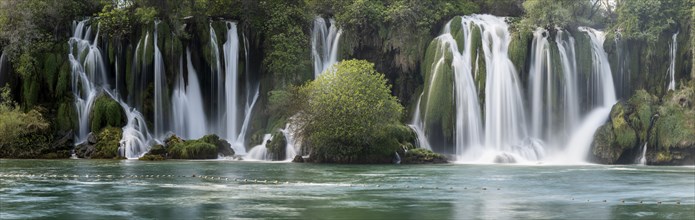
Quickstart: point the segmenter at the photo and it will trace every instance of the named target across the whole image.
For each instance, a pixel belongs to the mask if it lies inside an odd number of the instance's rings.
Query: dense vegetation
[[[399,120],[402,115],[403,108],[395,97],[390,94],[390,87],[382,74],[375,71],[372,63],[361,60],[349,60],[338,63],[311,82],[302,87],[300,91],[306,98],[306,104],[301,107],[298,113],[297,123],[301,124],[300,135],[310,149],[310,159],[317,162],[328,162],[347,163],[390,162],[404,137],[411,133],[409,129],[400,124]]]
[[[671,34],[678,32],[679,48],[677,56],[685,59],[676,64],[676,77],[680,82],[695,77],[694,35],[690,33],[695,19],[695,4],[689,0],[483,0],[461,1],[415,0],[142,0],[26,0],[0,2],[0,47],[7,60],[0,75],[0,84],[9,83],[9,90],[4,90],[0,115],[0,130],[1,157],[35,157],[50,148],[51,142],[75,130],[77,119],[75,110],[67,42],[72,33],[73,22],[89,18],[99,23],[100,39],[108,67],[125,69],[121,78],[125,94],[142,98],[145,103],[151,103],[154,90],[152,84],[137,85],[133,79],[146,75],[152,68],[151,59],[133,61],[136,53],[152,57],[152,45],[137,52],[135,47],[154,28],[153,21],[160,21],[159,45],[167,63],[176,63],[187,47],[191,49],[193,64],[201,75],[211,75],[210,34],[208,27],[213,27],[221,39],[221,20],[236,21],[242,34],[248,38],[249,52],[244,58],[252,61],[244,65],[260,83],[261,97],[251,125],[251,146],[258,143],[264,133],[276,133],[297,112],[303,112],[301,119],[323,123],[306,123],[305,133],[315,153],[333,146],[368,146],[377,143],[384,146],[384,158],[408,138],[401,122],[409,120],[410,112],[425,80],[422,73],[428,46],[447,21],[458,15],[485,13],[509,17],[513,35],[509,55],[518,68],[521,79],[526,81],[525,70],[532,37],[529,31],[539,26],[553,31],[556,27],[574,32],[577,26],[587,26],[607,30],[606,49],[614,69],[622,68],[613,64],[622,63],[631,70],[628,85],[619,94],[626,99],[641,89],[661,100],[668,96],[665,86],[669,43]],[[336,24],[344,30],[339,57],[365,60],[342,63],[336,73],[361,73],[376,82],[364,98],[389,101],[383,108],[365,108],[362,104],[347,112],[334,112],[341,102],[362,101],[370,103],[375,100],[336,100],[331,96],[318,96],[316,92],[331,87],[333,79],[327,76],[312,82],[310,47],[311,21],[317,16],[335,19]],[[96,135],[106,128],[123,126],[126,118],[117,103],[103,95],[95,104],[90,123],[91,129]],[[167,84],[173,84],[179,70],[177,65],[166,66]],[[366,82],[347,74],[348,86],[364,86]],[[153,117],[152,104],[145,104],[138,109],[149,119]],[[15,145],[36,146],[34,153],[20,154]],[[186,146],[172,147],[174,155],[188,155]],[[209,149],[205,157],[213,155],[212,146],[196,142],[197,149]],[[620,146],[632,146],[634,140],[616,140]],[[338,162],[347,162],[363,158],[339,158]],[[307,106],[297,101],[305,98],[312,100]],[[617,120],[613,131],[623,129]],[[338,120],[318,120],[320,116]],[[451,129],[449,125],[442,125],[444,130]],[[40,144],[29,141],[44,140]],[[333,139],[338,134],[345,138]],[[116,59],[127,61],[117,64]],[[577,41],[587,40],[577,36]]]

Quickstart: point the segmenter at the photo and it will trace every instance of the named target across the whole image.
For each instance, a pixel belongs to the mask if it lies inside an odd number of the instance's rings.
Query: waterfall
[[[217,36],[211,21],[209,25],[211,52],[211,59],[215,62],[210,66],[212,74],[210,86],[211,101],[210,104],[211,114],[213,119],[212,123],[217,124],[212,126],[217,133],[224,134],[227,128],[225,121],[221,121],[218,119],[223,119],[226,112],[225,97],[225,86],[224,73],[222,67],[222,58],[220,57],[219,46]]]
[[[453,133],[454,151],[459,161],[493,161],[497,156],[504,155],[514,157],[514,160],[537,160],[543,157],[544,152],[541,141],[529,138],[527,134],[526,115],[519,80],[514,66],[508,56],[508,47],[511,39],[508,27],[503,18],[487,15],[471,15],[456,18],[446,24],[442,34],[434,39],[430,47],[437,51],[427,51],[433,55],[424,90],[419,100],[412,126],[416,131],[421,130],[425,136],[430,136],[427,120],[431,110],[444,107],[437,103],[442,100],[433,100],[436,91],[441,89],[433,84],[443,80],[448,80],[448,70],[453,76],[453,104],[455,116]],[[484,115],[481,111],[478,90],[473,77],[483,73],[486,78],[485,85]],[[478,62],[481,57],[486,67],[485,72],[480,72]],[[451,24],[460,18],[460,30],[452,27],[459,24]],[[474,45],[477,34],[480,39],[479,45]]]
[[[583,122],[575,131],[567,143],[565,157],[562,158],[563,162],[576,163],[580,163],[585,162],[590,150],[593,139],[593,135],[598,128],[605,123],[609,116],[612,106],[617,102],[615,92],[612,75],[607,56],[607,54],[603,48],[603,44],[605,40],[605,33],[588,27],[579,27],[579,31],[587,33],[591,41],[592,61],[592,69],[588,87],[593,90],[590,97],[597,106],[584,118]]]
[[[286,158],[284,159],[289,161],[293,160],[295,156],[299,155],[301,144],[295,137],[296,132],[298,128],[290,123],[287,123],[285,127],[285,128],[280,130],[283,134],[285,136],[286,142],[286,150],[285,152]]]
[[[268,149],[266,148],[266,144],[272,139],[272,135],[270,134],[265,134],[263,138],[263,140],[261,144],[253,147],[244,158],[244,160],[250,160],[254,161],[263,160],[267,161],[272,160],[272,156],[268,153]]]
[[[528,84],[531,115],[531,136],[537,138],[545,140],[555,147],[557,141],[561,140],[577,126],[579,119],[579,102],[577,91],[575,86],[577,82],[576,77],[577,73],[576,68],[575,50],[573,37],[567,33],[567,39],[563,30],[557,28],[554,42],[548,40],[549,33],[546,29],[538,28],[534,33],[530,58],[529,79]],[[553,48],[557,48],[557,60],[553,59],[554,53]]]
[[[172,107],[173,115],[172,122],[174,125],[173,132],[176,134],[181,136],[186,139],[196,139],[208,134],[208,125],[207,120],[203,106],[203,99],[198,78],[197,73],[192,63],[190,50],[187,47],[186,52],[186,63],[188,76],[187,81],[187,85],[184,84],[182,68],[177,79],[172,96]]]
[[[420,108],[419,108],[422,98],[422,94],[421,94],[416,105],[415,112],[413,117],[413,121],[408,126],[415,132],[417,140],[417,147],[422,148],[429,150],[432,150],[428,140],[424,131],[424,128],[423,123],[420,117]]]
[[[556,40],[563,72],[564,84],[564,112],[565,131],[569,132],[577,126],[580,120],[579,95],[576,87],[577,81],[577,69],[575,49],[575,40],[571,35],[567,34],[567,39],[563,39],[565,31],[558,30]]]
[[[2,51],[0,57],[0,88],[5,86],[6,83],[9,82],[9,76],[7,68],[7,60],[4,51]]]
[[[676,32],[672,37],[672,42],[669,46],[670,53],[670,62],[668,70],[668,73],[670,77],[670,82],[668,86],[668,90],[675,90],[676,88],[675,73],[676,66],[676,62],[677,42],[677,36],[680,32]]]
[[[237,73],[239,46],[236,24],[231,22],[227,23],[228,30],[226,36],[226,41],[224,45],[225,85],[226,90],[225,94],[226,114],[225,120],[226,128],[224,135],[229,142],[233,145],[235,152],[246,152],[243,148],[235,147],[238,137],[237,127],[238,119],[237,107],[238,101],[238,73]]]
[[[542,102],[545,101],[545,105],[550,109],[553,104],[551,98],[552,89],[549,85],[544,91],[544,84],[550,85],[552,82],[552,65],[550,51],[550,46],[547,38],[549,34],[546,29],[538,28],[533,33],[534,37],[532,43],[532,53],[530,57],[530,73],[529,85],[528,87],[531,92],[531,134],[536,137],[542,138],[545,134],[541,131],[545,123],[550,123],[554,122],[551,114],[547,114],[553,111],[549,109],[543,109]],[[547,94],[547,99],[544,99],[544,94]],[[548,83],[543,83],[544,80]],[[551,124],[546,125],[551,126]]]
[[[312,45],[312,57],[314,65],[314,78],[316,78],[334,64],[338,62],[337,56],[339,45],[339,41],[342,34],[342,29],[338,29],[333,19],[329,19],[329,24],[327,24],[325,19],[317,16],[314,20],[311,39]]]
[[[646,157],[647,147],[647,143],[646,141],[642,148],[642,152],[641,155],[638,160],[638,164],[641,165],[645,165],[647,164]]]
[[[164,105],[163,101],[165,93],[166,80],[164,72],[164,63],[160,49],[158,47],[158,37],[157,28],[160,21],[155,21],[154,24],[154,91],[154,136],[159,138],[163,137],[166,131],[166,124],[165,126],[166,118],[164,115]]]
[[[131,107],[117,96],[118,92],[117,89],[110,90],[106,73],[106,68],[98,44],[99,32],[91,39],[91,27],[87,25],[88,20],[84,20],[75,24],[74,36],[70,38],[68,43],[70,48],[68,56],[71,66],[72,88],[75,99],[75,104],[78,116],[78,132],[76,132],[76,143],[81,143],[85,141],[90,128],[89,123],[89,117],[92,106],[98,94],[103,92],[122,106],[127,118],[127,122],[123,128],[123,133],[119,149],[120,155],[129,158],[135,158],[139,157],[149,149],[150,144],[154,141],[151,137],[143,116],[135,109]]]

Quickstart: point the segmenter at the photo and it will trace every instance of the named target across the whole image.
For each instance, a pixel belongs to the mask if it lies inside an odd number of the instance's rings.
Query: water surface
[[[0,161],[0,219],[48,218],[75,219],[156,219],[241,218],[259,219],[276,218],[319,219],[528,219],[695,219],[695,167],[602,166],[598,165],[576,166],[468,165],[457,164],[435,165],[335,165],[272,163],[257,163],[219,160],[207,161],[175,161],[151,162],[131,160],[4,160]]]

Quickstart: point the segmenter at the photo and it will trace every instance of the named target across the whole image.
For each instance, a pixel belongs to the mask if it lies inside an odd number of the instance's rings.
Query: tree
[[[300,89],[301,93],[305,94],[308,100],[300,112],[299,122],[300,126],[300,134],[308,143],[311,149],[311,160],[318,162],[355,163],[367,163],[390,162],[390,158],[398,148],[401,133],[408,133],[408,129],[403,130],[399,120],[403,112],[403,108],[395,97],[390,94],[390,86],[382,73],[376,72],[373,64],[362,60],[346,60],[335,65],[317,78]]]

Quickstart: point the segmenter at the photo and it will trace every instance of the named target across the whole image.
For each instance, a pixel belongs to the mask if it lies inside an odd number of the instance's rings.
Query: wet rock
[[[497,155],[494,160],[495,163],[515,163],[517,162],[514,156],[506,153],[502,153],[502,154]]]
[[[414,149],[408,150],[402,158],[402,164],[433,164],[446,163],[448,162],[446,156],[421,148]]]
[[[302,156],[298,155],[297,156],[296,155],[292,161],[294,163],[304,163],[305,161],[305,160]]]

